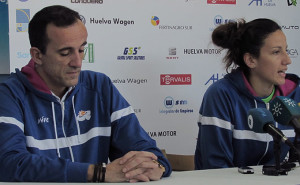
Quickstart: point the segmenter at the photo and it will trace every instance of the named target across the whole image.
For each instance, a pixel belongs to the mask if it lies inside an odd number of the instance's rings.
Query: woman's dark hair
[[[226,71],[229,72],[229,69],[235,69],[238,67],[247,74],[249,72],[249,68],[245,63],[243,57],[246,52],[250,54],[257,59],[260,55],[260,50],[264,43],[264,40],[272,33],[278,30],[281,30],[281,27],[275,22],[269,19],[261,18],[260,19],[256,19],[247,23],[243,18],[235,22],[227,22],[229,23],[219,25],[212,33],[212,40],[214,44],[225,49],[228,49],[223,61],[225,64]]]
[[[29,38],[31,46],[32,47],[36,47],[43,53],[41,54],[45,54],[46,51],[46,47],[49,41],[46,31],[47,25],[51,23],[58,27],[63,27],[71,25],[77,21],[80,17],[79,13],[66,7],[58,5],[56,5],[52,6],[46,7],[41,10],[35,14],[29,24]]]

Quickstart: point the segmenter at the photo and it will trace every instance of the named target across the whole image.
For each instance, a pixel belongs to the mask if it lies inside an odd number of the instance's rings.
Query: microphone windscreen
[[[273,117],[270,111],[265,108],[253,108],[255,109],[250,109],[248,112],[248,125],[250,129],[257,133],[266,133],[264,130],[264,126],[267,124],[273,123],[275,122]]]
[[[285,125],[289,125],[292,119],[296,118],[300,118],[300,108],[294,100],[290,98],[282,96],[276,96],[270,103],[270,110],[272,113],[275,120],[279,123]]]

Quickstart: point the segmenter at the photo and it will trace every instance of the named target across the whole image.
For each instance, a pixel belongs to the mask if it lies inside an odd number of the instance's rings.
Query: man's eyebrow
[[[87,41],[86,41],[80,46],[85,46],[87,43]]]
[[[68,50],[72,50],[74,48],[70,47],[64,47],[66,48],[62,48],[57,51],[60,52]],[[86,40],[81,46],[85,46],[87,44]]]
[[[71,47],[64,47],[66,48],[62,48],[57,51],[60,52],[68,50],[71,50],[73,48]]]

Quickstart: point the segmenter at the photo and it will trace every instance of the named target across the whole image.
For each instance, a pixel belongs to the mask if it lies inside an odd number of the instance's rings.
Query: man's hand
[[[138,151],[132,151],[130,152],[129,152],[121,158],[120,159],[120,165],[124,165],[124,167],[122,170],[124,173],[129,182],[146,181],[155,180],[159,180],[161,177],[163,173],[163,169],[159,167],[158,163],[154,161],[157,160],[157,156],[150,152]]]
[[[152,180],[159,180],[163,173],[163,169],[159,166],[157,162],[154,162],[157,160],[157,156],[151,152],[137,151],[131,151],[126,154],[122,157],[117,159],[106,165],[105,182],[136,182],[141,181],[146,182]],[[88,178],[91,182],[93,174],[94,165],[90,165],[88,172]]]
[[[106,167],[105,182],[124,182],[128,181],[128,178],[126,178],[124,172],[121,170],[124,168],[124,164],[121,164],[120,161],[123,158],[119,158],[115,160],[108,164],[107,165]]]

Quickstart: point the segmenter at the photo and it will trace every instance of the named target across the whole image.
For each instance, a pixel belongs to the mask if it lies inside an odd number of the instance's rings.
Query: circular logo
[[[223,23],[223,17],[219,15],[218,15],[214,17],[214,24],[215,26],[219,25]]]
[[[169,96],[165,98],[164,103],[165,107],[168,109],[172,108],[174,104],[174,101],[172,97]]]
[[[158,17],[156,16],[152,16],[151,20],[151,24],[155,26],[159,25],[159,21],[160,22]]]
[[[252,115],[249,115],[248,118],[248,125],[251,130],[253,129],[253,119]]]
[[[83,23],[86,24],[86,20],[84,16],[82,15],[80,15],[80,18]]]

